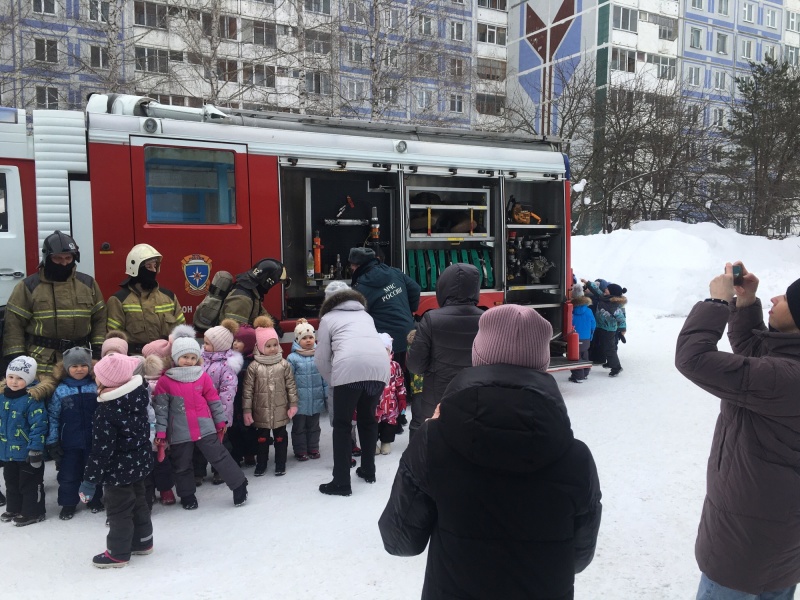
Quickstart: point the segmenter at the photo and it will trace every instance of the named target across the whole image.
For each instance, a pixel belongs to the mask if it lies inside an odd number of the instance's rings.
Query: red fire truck
[[[326,285],[333,279],[349,277],[346,258],[350,247],[371,244],[387,263],[406,271],[424,290],[419,312],[436,307],[436,277],[452,262],[473,263],[482,274],[481,307],[509,302],[533,306],[553,324],[553,369],[566,366],[568,358],[577,358],[577,337],[572,332],[568,292],[572,278],[570,264],[569,164],[556,139],[352,121],[304,115],[249,113],[206,106],[200,109],[162,105],[147,97],[109,94],[90,97],[86,112],[0,110],[0,305],[4,305],[14,284],[37,267],[43,238],[57,228],[71,233],[81,246],[81,270],[95,276],[106,296],[115,292],[124,275],[124,258],[136,243],[150,243],[164,255],[160,284],[176,292],[189,321],[216,271],[242,272],[263,257],[280,258],[294,282],[288,289],[269,293],[264,304],[271,314],[281,316],[283,331],[292,331],[296,317],[316,318]]]

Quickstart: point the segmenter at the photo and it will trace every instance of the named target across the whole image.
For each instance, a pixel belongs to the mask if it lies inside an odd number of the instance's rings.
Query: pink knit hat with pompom
[[[273,339],[279,340],[279,336],[273,326],[275,321],[265,316],[260,316],[255,319],[254,324],[255,328],[256,346],[260,353],[264,353],[265,344],[270,340]]]

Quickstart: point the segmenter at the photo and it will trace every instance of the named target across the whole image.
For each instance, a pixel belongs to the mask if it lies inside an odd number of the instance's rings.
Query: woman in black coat
[[[402,456],[390,499],[378,525],[387,551],[395,556],[419,555],[430,541],[422,599],[459,598],[521,600],[573,598],[574,575],[586,568],[593,558],[601,514],[601,496],[596,468],[588,447],[573,436],[566,408],[554,379],[547,372],[552,326],[532,309],[515,305],[504,305],[488,310],[480,319],[479,331],[473,346],[473,367],[463,370],[451,382],[440,405],[440,416],[424,423]]]

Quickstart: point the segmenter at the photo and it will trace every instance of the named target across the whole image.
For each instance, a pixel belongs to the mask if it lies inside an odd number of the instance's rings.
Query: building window
[[[236,16],[219,16],[219,35],[221,39],[226,39],[234,41],[238,40],[237,31],[238,31],[237,20]]]
[[[384,29],[390,30],[394,30],[398,29],[399,25],[400,17],[400,13],[399,9],[390,9],[383,12],[383,23]]]
[[[349,20],[355,22],[366,22],[362,11],[358,3],[350,1],[347,5],[347,15]]]
[[[277,28],[275,23],[262,21],[255,21],[253,24],[253,37],[252,42],[257,45],[272,48],[276,48]]]
[[[289,25],[283,24],[279,24],[275,27],[277,27],[277,31],[278,35],[293,37],[297,37],[298,33],[297,28]]]
[[[349,80],[347,83],[347,99],[350,101],[363,101],[365,96],[365,82],[358,80]]]
[[[612,52],[611,69],[613,70],[634,73],[635,71],[636,57],[636,51],[613,47]]]
[[[399,53],[398,48],[394,47],[392,48],[384,48],[382,55],[382,63],[384,67],[397,67],[399,62]]]
[[[675,40],[677,36],[676,32],[677,30],[677,19],[675,19],[659,15],[651,15],[651,23],[652,21],[652,17],[657,17],[656,20],[659,30],[658,35],[659,39],[671,41]]]
[[[450,94],[449,99],[449,111],[456,113],[464,113],[463,99],[463,95],[459,94]]]
[[[243,80],[242,84],[251,85],[273,88],[275,87],[275,82],[276,70],[274,66],[262,65],[255,65],[247,63],[242,65]]]
[[[329,54],[331,51],[331,34],[314,30],[306,30],[306,48],[315,54]]]
[[[478,0],[478,6],[480,7],[487,8],[504,11],[507,10],[506,0]]]
[[[764,59],[766,60],[768,58],[773,60],[777,60],[778,53],[776,45],[770,44],[766,44],[766,42],[763,46]]]
[[[697,28],[690,28],[690,47],[696,49],[702,49],[701,41],[701,37],[702,31]]]
[[[450,76],[454,78],[458,78],[463,77],[464,73],[464,60],[460,58],[451,58],[449,61],[449,72]]]
[[[744,3],[742,6],[742,20],[750,23],[754,23],[754,11],[755,5],[748,3]]]
[[[330,0],[305,0],[305,9],[310,12],[313,12],[325,14],[330,14]]]
[[[638,29],[638,15],[637,10],[618,6],[613,6],[613,28],[619,30],[630,31],[636,33]]]
[[[716,52],[720,54],[728,54],[728,35],[719,33],[717,33],[716,44]]]
[[[463,41],[464,37],[464,24],[460,22],[452,21],[449,24],[449,39],[457,41]]]
[[[691,8],[697,10],[703,10],[703,0],[691,0]]]
[[[430,109],[433,104],[433,90],[417,90],[415,95],[416,101],[416,108],[419,110],[423,110]]]
[[[724,16],[729,16],[729,0],[717,0],[717,13]]]
[[[767,8],[765,11],[765,23],[768,28],[777,29],[778,25],[778,13],[776,10]]]
[[[306,91],[312,94],[331,95],[332,91],[330,79],[330,75],[328,73],[316,72],[306,72]]]
[[[135,70],[145,72],[165,74],[169,72],[168,64],[169,58],[169,51],[167,50],[136,46],[135,49]]]
[[[712,108],[712,125],[721,128],[724,126],[724,118],[725,112],[723,108]]]
[[[714,88],[718,90],[726,90],[727,86],[727,74],[721,71],[717,71],[714,75]]]
[[[505,80],[506,76],[506,63],[507,62],[483,58],[477,58],[477,74],[478,78],[487,80],[500,81]]]
[[[46,14],[55,15],[55,0],[33,0],[33,12],[39,14]],[[38,96],[38,89],[41,88],[37,88],[37,98]],[[55,88],[46,88],[49,89],[57,89]],[[46,89],[45,87],[40,89]]]
[[[169,53],[169,61],[172,62],[183,62],[184,58],[184,56],[183,51],[176,51],[170,50]]]
[[[430,53],[419,53],[417,56],[417,65],[419,73],[432,73],[436,71],[436,63],[434,54]]]
[[[398,98],[398,91],[396,87],[385,87],[380,90],[380,97],[383,103],[388,104],[397,104]]]
[[[138,0],[134,2],[134,20],[136,25],[144,26],[163,29],[167,29],[167,9],[166,5],[158,4]]]
[[[90,46],[90,63],[91,67],[105,69],[109,68],[109,60],[107,48],[96,46]]]
[[[741,58],[749,60],[753,60],[753,40],[743,39],[741,42]]]
[[[432,17],[424,15],[419,15],[418,20],[418,34],[425,36],[429,36],[433,35],[433,21]]]
[[[54,110],[58,109],[58,89],[55,87],[48,87],[36,86],[36,109],[50,109]]]
[[[211,37],[212,35],[212,15],[209,13],[196,10],[190,9],[187,14],[189,20],[196,21],[199,25],[204,36]]]
[[[359,64],[363,62],[363,46],[361,42],[349,41],[348,44],[348,61],[350,62]]]
[[[89,5],[89,21],[98,21],[108,23],[109,19],[110,3],[106,1],[98,0],[90,0]]]
[[[56,40],[35,39],[34,43],[35,45],[35,60],[43,62],[54,63],[58,63],[58,44]]]
[[[688,75],[687,80],[689,85],[697,87],[701,86],[701,68],[698,66],[688,66]]]
[[[231,60],[223,59],[217,61],[217,75],[219,79],[228,82],[238,82],[238,64],[236,60]]]
[[[464,3],[465,5],[465,0],[450,0],[454,3],[463,5]]]
[[[787,10],[787,24],[786,26],[787,30],[795,32],[800,32],[800,13],[792,12]]]
[[[791,65],[796,67],[800,65],[800,48],[786,45],[785,49],[786,61]]]
[[[476,96],[476,109],[478,113],[486,115],[498,116],[504,113],[505,96],[492,94],[484,94],[478,93]]]
[[[675,78],[676,72],[676,58],[654,54],[647,54],[647,63],[655,65],[657,72],[657,77],[660,79],[664,79],[671,80]]]
[[[482,23],[478,23],[477,29],[478,35],[478,41],[490,44],[502,46],[506,46],[506,28]]]
[[[711,147],[710,154],[712,162],[718,163],[722,162],[723,158],[723,154],[721,146],[716,145]],[[718,126],[722,128],[722,123]],[[716,123],[713,124],[716,126]],[[713,109],[716,111],[717,109]]]

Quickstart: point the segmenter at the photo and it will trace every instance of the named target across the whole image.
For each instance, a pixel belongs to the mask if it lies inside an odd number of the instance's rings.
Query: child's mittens
[[[44,456],[43,452],[35,450],[29,450],[28,455],[26,461],[32,467],[37,469],[42,467],[43,465]]]
[[[157,439],[155,442],[157,447],[157,461],[160,463],[165,460],[166,452],[166,445],[165,440],[161,439]]]
[[[92,499],[96,491],[96,485],[86,481],[81,483],[79,490],[79,495],[80,499],[84,504],[89,503]]]
[[[251,426],[254,422],[253,418],[251,413],[244,413],[243,417],[243,421],[245,426]]]
[[[288,410],[288,415],[289,419],[291,419],[297,414],[298,410],[298,408],[296,407],[290,407]]]

